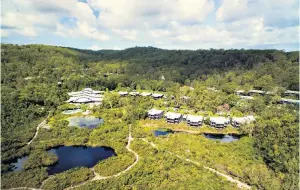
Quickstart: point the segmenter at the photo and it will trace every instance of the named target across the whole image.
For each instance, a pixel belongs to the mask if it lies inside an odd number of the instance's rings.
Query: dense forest
[[[240,149],[248,149],[243,147],[251,146],[251,153],[244,154],[251,160],[250,156],[262,158],[257,163],[266,165],[271,171],[259,181],[255,181],[249,168],[244,174],[238,168],[231,171],[255,186],[259,189],[298,189],[299,168],[298,107],[290,105],[277,105],[276,101],[282,96],[285,90],[299,90],[299,52],[287,52],[276,50],[215,50],[165,50],[152,47],[136,47],[123,50],[104,50],[96,51],[40,45],[26,45],[22,46],[7,44],[1,44],[1,111],[2,131],[1,146],[3,173],[8,171],[7,162],[23,155],[40,155],[40,158],[32,158],[27,166],[29,170],[16,175],[26,180],[29,176],[36,176],[36,181],[32,185],[40,185],[41,181],[47,177],[44,166],[36,167],[31,164],[40,159],[44,162],[52,163],[53,159],[47,158],[43,151],[48,147],[64,144],[101,144],[99,138],[103,140],[102,145],[113,146],[120,157],[110,159],[98,165],[96,169],[110,174],[128,166],[126,163],[133,161],[132,155],[128,154],[123,146],[128,131],[123,127],[138,120],[145,119],[147,109],[153,106],[165,106],[163,101],[156,101],[145,99],[120,99],[117,93],[107,93],[111,90],[139,90],[158,91],[175,96],[175,102],[168,102],[170,107],[178,106],[187,107],[212,116],[222,109],[222,105],[229,105],[231,113],[235,115],[252,114],[259,116],[255,126],[246,126],[240,131],[250,137],[242,142]],[[93,132],[87,130],[69,129],[57,113],[68,98],[67,92],[81,90],[86,87],[106,91],[102,107],[94,110],[108,121],[104,127]],[[38,140],[46,143],[27,147],[26,144],[34,135],[36,127],[49,113],[52,119],[48,121],[54,125],[51,132],[44,130]],[[263,90],[274,92],[272,96],[255,96],[253,101],[240,102],[234,92],[238,90],[249,90],[251,89]],[[100,183],[104,189],[109,186],[118,189],[124,183],[128,189],[128,179],[123,178],[118,182],[109,181]],[[168,158],[160,152],[156,153],[151,150],[151,154],[158,158],[162,162],[182,163],[178,160]],[[159,176],[153,175],[150,188],[164,189],[166,184],[152,184]],[[84,171],[84,176],[78,177],[78,181],[91,178],[91,174],[83,168],[77,171]],[[112,165],[117,161],[119,168],[105,171],[104,164]],[[223,182],[214,186],[214,189],[224,185],[223,189],[232,188],[228,183]],[[3,182],[9,183],[13,178],[9,171]],[[136,142],[134,146],[143,155],[148,155]],[[60,186],[48,183],[45,188],[49,190]],[[188,101],[184,101],[179,98],[186,95],[192,98]],[[114,139],[113,134],[121,138],[116,142],[103,138]],[[193,169],[189,174],[191,178],[198,175]],[[64,178],[64,174],[59,174],[53,181]],[[76,175],[77,170],[73,170],[65,174]],[[145,184],[138,180],[138,187],[143,188]],[[73,180],[69,177],[66,183],[73,184]],[[224,151],[235,151],[228,147],[224,147]],[[107,137],[103,137],[108,131],[113,132]],[[148,166],[138,165],[139,170]],[[163,146],[175,146],[166,142]],[[261,173],[268,169],[262,166]],[[199,147],[194,147],[194,151],[200,151]],[[182,138],[174,137],[174,142]],[[131,173],[139,173],[137,168]],[[171,177],[176,175],[172,169]],[[257,166],[251,165],[255,171]],[[63,183],[60,188],[66,188]],[[178,166],[182,171],[187,170]],[[189,188],[195,187],[190,183]],[[135,135],[144,133],[140,131]],[[193,91],[188,87],[194,87]],[[139,143],[141,147],[146,145]]]

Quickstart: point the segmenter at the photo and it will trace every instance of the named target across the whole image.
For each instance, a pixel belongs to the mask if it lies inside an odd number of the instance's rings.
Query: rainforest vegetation
[[[140,156],[139,162],[125,175],[100,181],[89,182],[78,189],[236,189],[235,185],[201,167],[183,161],[167,153],[171,151],[236,177],[257,189],[297,189],[299,177],[299,141],[298,136],[299,110],[298,106],[276,104],[280,97],[295,99],[300,97],[283,95],[285,90],[299,90],[299,52],[287,52],[276,50],[225,50],[221,49],[199,50],[165,50],[152,47],[136,47],[123,50],[106,50],[94,51],[42,45],[22,45],[2,44],[1,57],[1,122],[2,136],[1,141],[2,165],[1,188],[20,187],[39,187],[48,176],[46,167],[58,161],[56,156],[47,154],[46,149],[60,145],[108,146],[113,148],[117,155],[100,162],[95,166],[95,171],[102,176],[109,176],[124,170],[135,161],[134,155],[125,148],[128,141],[128,125],[132,124],[133,138],[132,147]],[[241,116],[252,114],[258,118],[253,125],[246,125],[238,129],[228,127],[220,131],[216,131],[206,125],[198,129],[189,127],[185,124],[167,125],[163,120],[151,121],[146,119],[147,110],[155,107],[168,111],[173,111],[175,106],[180,113],[195,113],[206,116],[222,115]],[[105,123],[93,130],[68,126],[67,116],[60,113],[66,109],[75,109],[74,105],[66,104],[68,97],[67,92],[81,90],[86,87],[105,91],[103,104],[91,109],[93,115],[104,119]],[[240,133],[244,135],[239,141],[226,144],[211,141],[198,134],[177,133],[158,138],[153,136],[152,130],[158,128],[174,128],[202,132]],[[44,184],[44,189],[62,189],[82,182],[92,178],[93,174],[86,168],[77,168],[56,175]],[[109,91],[150,91],[163,93],[174,98],[155,100],[149,97],[122,97],[116,92]],[[253,100],[242,100],[234,93],[237,89],[247,91],[251,89],[263,90],[274,92],[266,96],[255,95]],[[10,161],[25,155],[29,156],[23,171],[14,172],[10,171]],[[48,116],[47,122],[51,129],[41,128],[37,137],[30,145],[26,145],[34,136],[38,124]],[[140,139],[145,138],[161,147],[158,151]],[[80,106],[82,110],[90,109],[86,106]],[[188,100],[180,98],[188,95]]]

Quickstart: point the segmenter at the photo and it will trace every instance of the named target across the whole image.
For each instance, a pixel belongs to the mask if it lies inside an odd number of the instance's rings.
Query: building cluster
[[[104,91],[97,91],[93,90],[90,88],[86,88],[81,91],[75,92],[71,92],[67,94],[70,96],[69,100],[66,101],[69,103],[73,103],[84,104],[88,103],[101,104],[101,103],[103,99],[103,95]]]
[[[238,95],[239,95],[241,99],[253,99],[253,95],[271,95],[275,94],[273,92],[258,90],[251,90],[247,92],[246,92],[242,90],[239,90],[234,93]],[[278,103],[283,104],[294,104],[298,105],[300,104],[300,100],[299,99],[295,99],[281,98],[278,102]],[[289,96],[294,96],[298,98],[299,98],[300,92],[298,91],[294,91],[288,90],[284,92],[284,95]]]
[[[148,118],[156,120],[160,119],[165,118],[168,123],[177,124],[183,121],[187,123],[189,126],[193,126],[197,127],[201,126],[206,118],[202,116],[196,115],[184,115],[180,113],[170,112],[168,112],[164,114],[163,110],[152,109],[148,111]],[[255,121],[255,118],[251,115],[252,116],[238,117],[227,118],[225,117],[209,117],[209,122],[211,127],[219,128],[223,128],[231,124],[234,127],[240,127],[241,125]]]
[[[129,96],[127,95],[134,96],[141,96],[145,97],[150,96],[154,98],[155,99],[160,99],[164,97],[164,94],[154,93],[148,92],[144,92],[140,93],[136,91],[130,92],[124,91],[120,91],[118,92],[120,96]]]

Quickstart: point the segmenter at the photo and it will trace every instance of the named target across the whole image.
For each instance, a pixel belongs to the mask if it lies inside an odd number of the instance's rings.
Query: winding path
[[[66,188],[65,190],[73,189],[74,188],[79,187],[88,183],[88,182],[102,180],[111,178],[120,176],[121,175],[125,173],[130,170],[130,169],[136,165],[139,160],[139,155],[130,148],[131,141],[135,140],[134,139],[131,134],[131,125],[129,125],[129,132],[128,139],[128,143],[126,147],[126,149],[130,152],[132,152],[135,156],[136,157],[135,162],[124,170],[116,174],[109,176],[101,176],[93,169],[95,168],[90,169],[94,172],[95,177],[91,179],[77,185]]]
[[[49,118],[50,114],[48,114],[48,115],[45,120],[44,120],[37,126],[36,131],[34,137],[26,144],[29,145],[30,145],[37,136],[40,128],[41,127],[46,124],[47,119]]]
[[[229,181],[237,184],[238,187],[242,189],[251,189],[251,186],[234,178],[227,174],[222,173],[212,168],[205,166],[201,165],[199,162],[193,161],[189,159],[183,157],[179,155],[169,151],[165,151],[168,152],[170,154],[175,156],[182,160],[189,162],[195,164],[193,165],[201,166],[206,169],[214,173],[215,173],[220,176],[224,177]],[[148,143],[154,148],[158,150],[157,144],[156,146],[153,142],[149,142],[147,139],[143,138],[142,138],[140,139],[147,143]]]

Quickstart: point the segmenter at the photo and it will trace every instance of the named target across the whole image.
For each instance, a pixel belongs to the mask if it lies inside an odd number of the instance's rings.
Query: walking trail
[[[236,179],[235,179],[229,175],[222,173],[212,168],[205,166],[202,167],[216,174],[225,178],[229,181],[233,183],[236,183],[239,188],[244,189],[252,189],[250,188],[252,187],[247,184]],[[192,163],[195,165],[200,166],[202,166],[199,162],[193,161],[189,159],[183,157],[179,155],[169,151],[165,151],[168,152],[170,154],[175,156],[182,160]],[[148,143],[154,148],[158,150],[157,144],[156,146],[153,142],[150,142],[146,139],[145,138],[141,138],[144,142]]]
[[[49,113],[48,115],[45,120],[44,120],[37,126],[36,131],[34,137],[26,144],[29,145],[30,145],[37,136],[40,128],[41,127],[44,125],[45,125],[47,120],[50,115]]]

